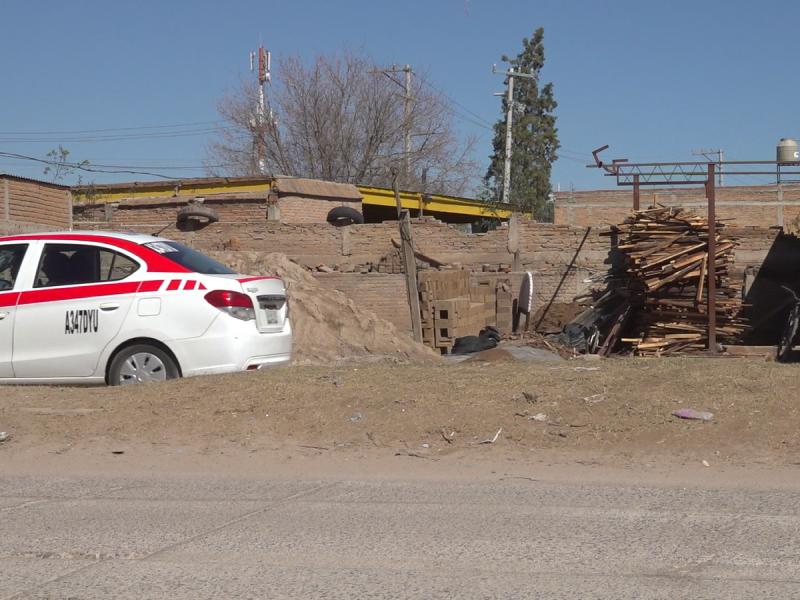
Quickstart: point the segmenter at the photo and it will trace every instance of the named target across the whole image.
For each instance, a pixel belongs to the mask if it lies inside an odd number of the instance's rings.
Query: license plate
[[[276,326],[280,325],[279,316],[279,311],[282,309],[285,302],[285,297],[281,296],[260,296],[258,299],[260,308],[263,312],[268,326]]]

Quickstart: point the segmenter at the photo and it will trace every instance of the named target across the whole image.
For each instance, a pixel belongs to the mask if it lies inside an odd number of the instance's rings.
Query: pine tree
[[[539,75],[544,63],[543,28],[538,28],[531,39],[523,38],[523,50],[512,60],[503,54],[502,61],[509,63],[515,72],[531,74],[535,77],[515,77],[513,95],[514,108],[512,123],[511,180],[508,197],[511,204],[518,210],[531,213],[539,221],[552,221],[552,204],[549,200],[551,189],[550,179],[552,162],[558,158],[556,152],[560,146],[555,125],[556,118],[552,113],[557,104],[553,97],[553,83],[548,83],[540,87]],[[494,191],[496,202],[501,198],[505,152],[506,121],[505,116],[494,125],[493,152],[485,180]],[[503,115],[507,112],[507,96],[503,95]]]

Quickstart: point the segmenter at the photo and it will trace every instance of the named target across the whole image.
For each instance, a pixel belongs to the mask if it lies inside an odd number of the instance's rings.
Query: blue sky
[[[3,0],[0,54],[0,152],[41,158],[60,143],[71,152],[70,159],[180,177],[201,176],[209,123],[219,119],[213,104],[243,76],[249,77],[249,53],[262,44],[273,53],[273,79],[280,79],[281,55],[311,60],[316,53],[335,52],[343,47],[360,48],[382,65],[406,64],[429,73],[429,79],[455,101],[460,131],[480,137],[477,156],[486,166],[491,149],[491,124],[502,117],[496,92],[504,91],[503,77],[491,71],[502,55],[515,56],[537,27],[545,27],[546,62],[541,80],[553,83],[562,153],[553,167],[553,188],[585,190],[612,187],[614,183],[586,165],[593,149],[609,143],[605,156],[642,161],[694,161],[692,150],[723,148],[727,160],[772,160],[781,137],[800,137],[797,121],[800,85],[796,64],[800,51],[800,4],[785,2],[674,0],[669,2],[486,0],[306,0],[282,1],[140,0],[136,2]],[[43,180],[43,164],[0,156],[0,171]],[[98,183],[154,179],[142,174],[88,174],[83,177]],[[730,174],[725,185],[755,185],[768,180]],[[111,138],[104,141],[85,141],[91,135]]]

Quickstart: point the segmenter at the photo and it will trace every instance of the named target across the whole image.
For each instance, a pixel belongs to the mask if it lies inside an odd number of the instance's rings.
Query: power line
[[[471,115],[484,123],[491,128],[493,127],[493,124],[488,121],[484,119],[479,115],[471,111],[456,101],[441,90],[432,84],[427,81],[423,80],[422,83],[426,85],[457,106]]]
[[[182,124],[170,125],[145,126],[121,128],[98,129],[92,130],[61,131],[47,132],[0,132],[0,135],[70,135],[88,133],[101,133],[121,131],[127,131],[147,129],[177,128],[180,127],[192,127],[200,125],[206,125],[223,123],[225,121],[217,120],[215,121],[208,121]]]
[[[112,167],[105,167],[104,165],[94,166],[77,163],[72,163],[49,160],[6,152],[0,152],[0,156],[10,158],[35,162],[52,166],[61,166],[70,169],[98,173],[122,174],[146,175],[168,179],[171,177],[169,176],[147,171],[143,171],[124,168]]]
[[[191,131],[178,132],[146,133],[123,135],[95,136],[91,137],[66,137],[39,139],[13,138],[4,138],[0,133],[0,143],[8,144],[13,143],[61,143],[65,142],[74,143],[90,143],[147,139],[165,139],[197,136],[210,134],[219,131],[219,128],[208,128]]]

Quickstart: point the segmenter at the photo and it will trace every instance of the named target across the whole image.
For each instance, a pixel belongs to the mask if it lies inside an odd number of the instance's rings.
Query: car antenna
[[[151,236],[156,237],[160,235],[163,231],[172,225],[172,223],[170,222],[159,230],[151,234]]]

